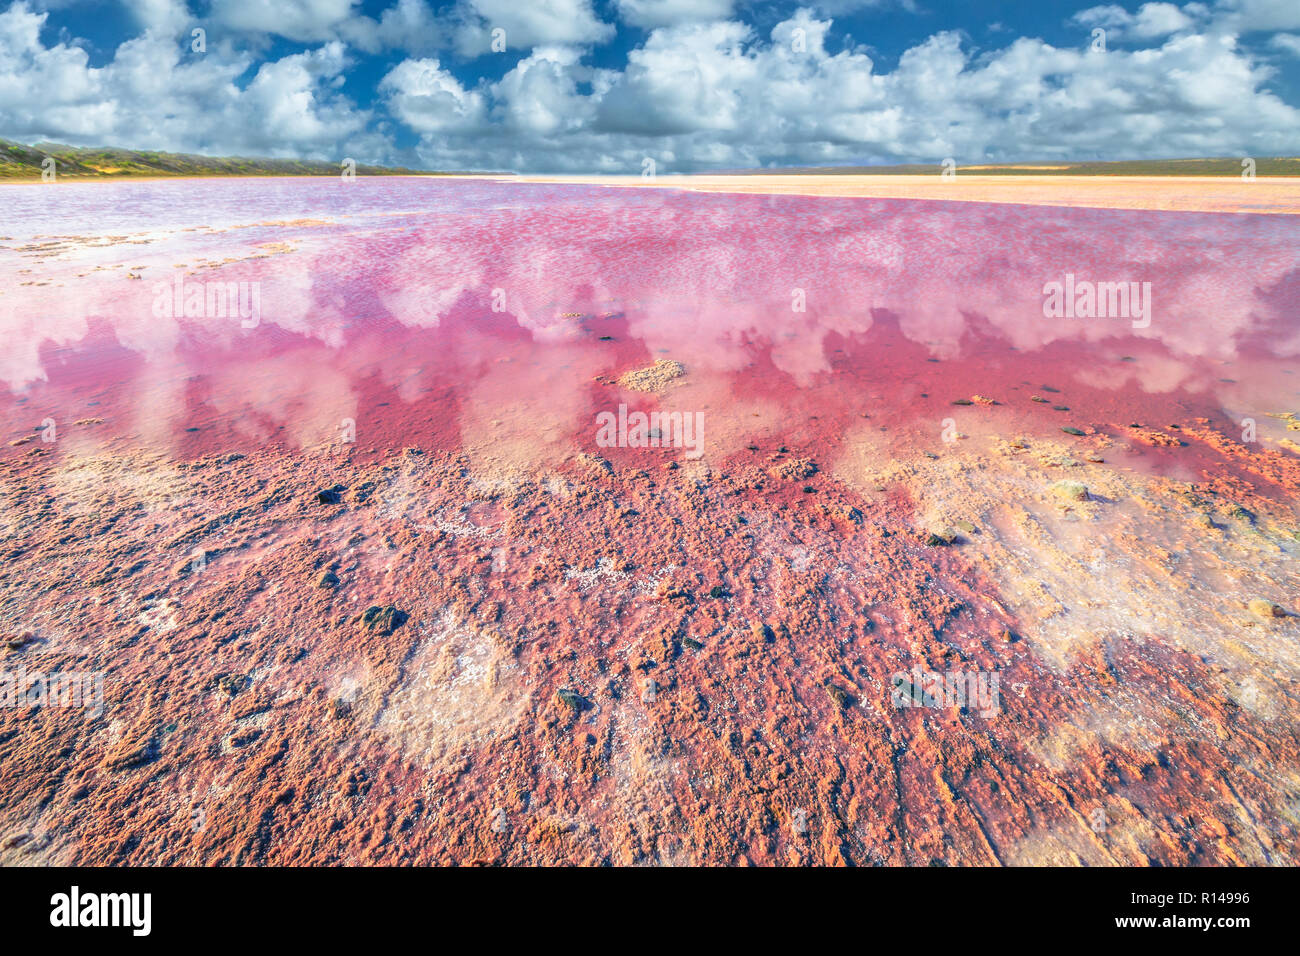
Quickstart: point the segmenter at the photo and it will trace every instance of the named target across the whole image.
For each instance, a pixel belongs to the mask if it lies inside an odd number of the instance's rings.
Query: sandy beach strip
[[[1225,177],[1116,177],[971,175],[960,172],[947,180],[940,175],[723,175],[661,176],[651,179],[634,176],[533,176],[507,177],[514,182],[565,183],[648,188],[670,188],[712,192],[981,202],[1073,207],[1228,213],[1300,214],[1300,177],[1242,179]]]

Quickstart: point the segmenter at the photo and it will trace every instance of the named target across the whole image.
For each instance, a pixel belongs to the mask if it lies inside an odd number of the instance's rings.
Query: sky
[[[1216,0],[1188,3],[1070,3],[1047,0],[823,0],[817,3],[726,0],[97,0],[0,0],[0,138],[243,156],[299,157],[441,169],[641,175],[651,160],[658,174],[764,167],[1123,159],[1300,155],[1300,0]]]

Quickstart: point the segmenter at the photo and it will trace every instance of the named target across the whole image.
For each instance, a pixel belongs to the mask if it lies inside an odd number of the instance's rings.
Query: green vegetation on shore
[[[71,179],[191,176],[339,176],[342,168],[340,162],[290,159],[219,157],[124,149],[111,147],[83,148],[51,143],[25,145],[0,138],[0,180],[40,180],[46,157],[54,159],[57,177]],[[363,176],[396,175],[439,175],[418,170],[357,164],[355,174]]]
[[[209,156],[105,147],[85,148],[45,142],[27,145],[0,138],[0,181],[40,180],[46,158],[53,158],[58,179],[100,179],[143,177],[251,176],[338,176],[341,171],[341,163],[315,160]],[[1240,177],[1243,171],[1241,158],[1207,158],[1195,159],[1077,162],[1053,161],[956,166],[956,172],[967,175],[1124,176],[1180,177],[1185,176]],[[933,175],[942,167],[938,164],[906,164],[889,166],[788,167],[717,171],[716,175]],[[1300,177],[1300,157],[1255,158],[1256,177]],[[503,176],[511,173],[480,171],[430,171],[357,164],[357,176],[473,174]]]

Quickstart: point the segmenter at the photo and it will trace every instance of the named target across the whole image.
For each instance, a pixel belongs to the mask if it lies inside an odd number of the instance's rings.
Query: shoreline
[[[520,183],[599,185],[638,188],[673,188],[704,192],[828,197],[976,202],[1059,207],[1288,215],[1300,214],[1300,177],[1270,177],[1247,181],[1226,177],[1134,177],[966,175],[945,179],[938,175],[757,175],[660,177],[649,181],[639,177],[549,176],[510,177]],[[499,178],[488,176],[474,176],[465,178]]]
[[[406,173],[358,178],[395,179],[486,180],[524,184],[674,189],[698,192],[843,198],[886,199],[989,203],[1053,207],[1180,212],[1300,215],[1300,177],[1261,177],[1249,182],[1234,177],[1152,176],[971,175],[959,173],[949,180],[937,175],[901,175],[897,174],[765,175],[760,174],[663,176],[648,180],[637,176],[551,176],[496,173]],[[195,176],[69,177],[54,185],[168,181],[328,179],[332,177],[303,175]],[[0,185],[44,185],[38,180],[0,179]]]

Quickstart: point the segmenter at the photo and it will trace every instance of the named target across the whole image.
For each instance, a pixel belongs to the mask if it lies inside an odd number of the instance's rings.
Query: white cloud
[[[196,54],[178,36],[159,27],[123,43],[104,67],[91,67],[85,50],[62,42],[46,48],[39,37],[47,15],[18,2],[0,14],[0,135],[26,141],[49,139],[80,144],[233,154],[334,158],[342,154],[379,155],[387,150],[381,137],[367,129],[373,118],[333,89],[349,65],[343,45],[333,41],[318,49],[263,62],[242,89],[237,83],[256,64],[252,57],[210,37],[208,53]],[[170,29],[185,30],[185,20],[167,19]]]
[[[732,21],[655,30],[642,48],[630,52],[626,70],[603,99],[599,114],[600,130],[661,135],[706,130],[726,130],[738,128],[745,92],[753,86],[758,62],[745,52],[744,45],[752,33],[747,26]]]
[[[436,59],[408,60],[399,64],[384,77],[380,84],[380,91],[386,95],[390,110],[398,119],[417,132],[424,134],[444,134],[450,131],[475,129],[484,121],[485,101],[478,91],[467,91]]]
[[[549,51],[526,59],[500,83],[481,86],[488,121],[469,138],[425,137],[419,152],[432,165],[550,171],[640,172],[643,156],[655,159],[660,173],[774,165],[816,165],[919,161],[938,163],[949,155],[964,163],[1003,160],[1283,154],[1293,151],[1300,113],[1266,89],[1270,68],[1241,49],[1232,35],[1176,32],[1158,46],[1098,54],[1022,38],[997,51],[968,51],[956,33],[939,33],[905,52],[893,72],[879,73],[861,49],[828,53],[824,42],[830,23],[800,10],[761,40],[742,22],[687,24],[654,30],[621,71],[589,71],[573,50]],[[794,39],[802,31],[802,53]]]
[[[1300,56],[1300,35],[1280,33],[1272,37],[1270,41],[1270,46],[1284,51],[1296,56]]]
[[[258,33],[276,34],[301,43],[312,43],[335,39],[339,26],[351,17],[356,0],[211,0],[211,18],[215,23],[232,29]]]
[[[579,66],[580,52],[571,48],[559,47],[539,47],[492,87],[492,93],[498,104],[497,118],[508,128],[530,134],[549,135],[576,130],[590,122],[594,114],[594,99],[578,92],[577,85],[580,80],[593,80],[595,72]]]
[[[1074,15],[1072,22],[1087,27],[1101,27],[1117,38],[1151,39],[1190,29],[1196,25],[1196,19],[1188,13],[1196,13],[1204,8],[1195,3],[1181,9],[1173,3],[1161,2],[1150,2],[1142,5],[1136,14],[1131,14],[1122,7],[1114,4],[1089,8]]]
[[[461,0],[452,16],[461,21],[456,36],[457,47],[461,54],[470,57],[487,53],[491,50],[492,32],[497,29],[503,30],[505,43],[508,49],[529,49],[539,46],[564,46],[602,43],[614,37],[615,27],[597,19],[591,0]]]
[[[631,25],[647,29],[676,25],[681,23],[728,19],[731,15],[735,5],[734,0],[613,0],[621,20]]]
[[[1091,7],[1077,23],[1118,23],[1136,43],[1101,54],[1022,37],[994,50],[974,48],[959,33],[939,32],[906,50],[890,72],[880,72],[863,47],[827,51],[830,20],[800,9],[764,36],[739,21],[682,22],[653,29],[618,69],[589,66],[590,47],[613,29],[597,20],[590,0],[551,0],[526,10],[504,0],[464,0],[448,14],[435,16],[425,0],[399,0],[375,18],[354,15],[355,5],[337,0],[297,4],[296,33],[332,36],[293,55],[265,61],[247,49],[247,35],[210,29],[208,54],[195,56],[188,48],[189,11],[177,0],[151,0],[158,26],[121,45],[108,63],[92,68],[85,49],[71,41],[43,44],[44,15],[19,2],[0,14],[0,135],[31,142],[40,139],[230,154],[295,155],[425,164],[433,168],[640,173],[644,157],[654,158],[660,173],[757,166],[1008,160],[1293,154],[1300,112],[1270,91],[1275,60],[1214,25],[1225,17],[1268,12],[1238,0],[1232,10],[1148,2],[1131,15],[1116,7]],[[467,81],[449,66],[445,49],[471,21],[488,30],[498,15],[511,43],[529,47],[497,80]],[[359,109],[340,89],[353,66],[348,44],[364,50],[407,48],[409,57],[387,68],[373,109]],[[394,127],[400,125],[418,136],[417,159],[394,151]],[[1279,32],[1265,49],[1296,52],[1296,37]],[[240,8],[247,19],[260,8],[249,0]],[[1139,43],[1138,32],[1162,35]]]
[[[339,26],[339,36],[368,53],[376,53],[390,49],[397,49],[421,55],[433,53],[450,46],[450,29],[446,20],[435,15],[425,0],[399,0],[396,4],[383,12],[378,20],[361,16],[346,21]]]
[[[1214,9],[1215,17],[1224,28],[1233,32],[1244,33],[1259,31],[1287,30],[1300,29],[1300,4],[1294,0],[1219,0]]]

